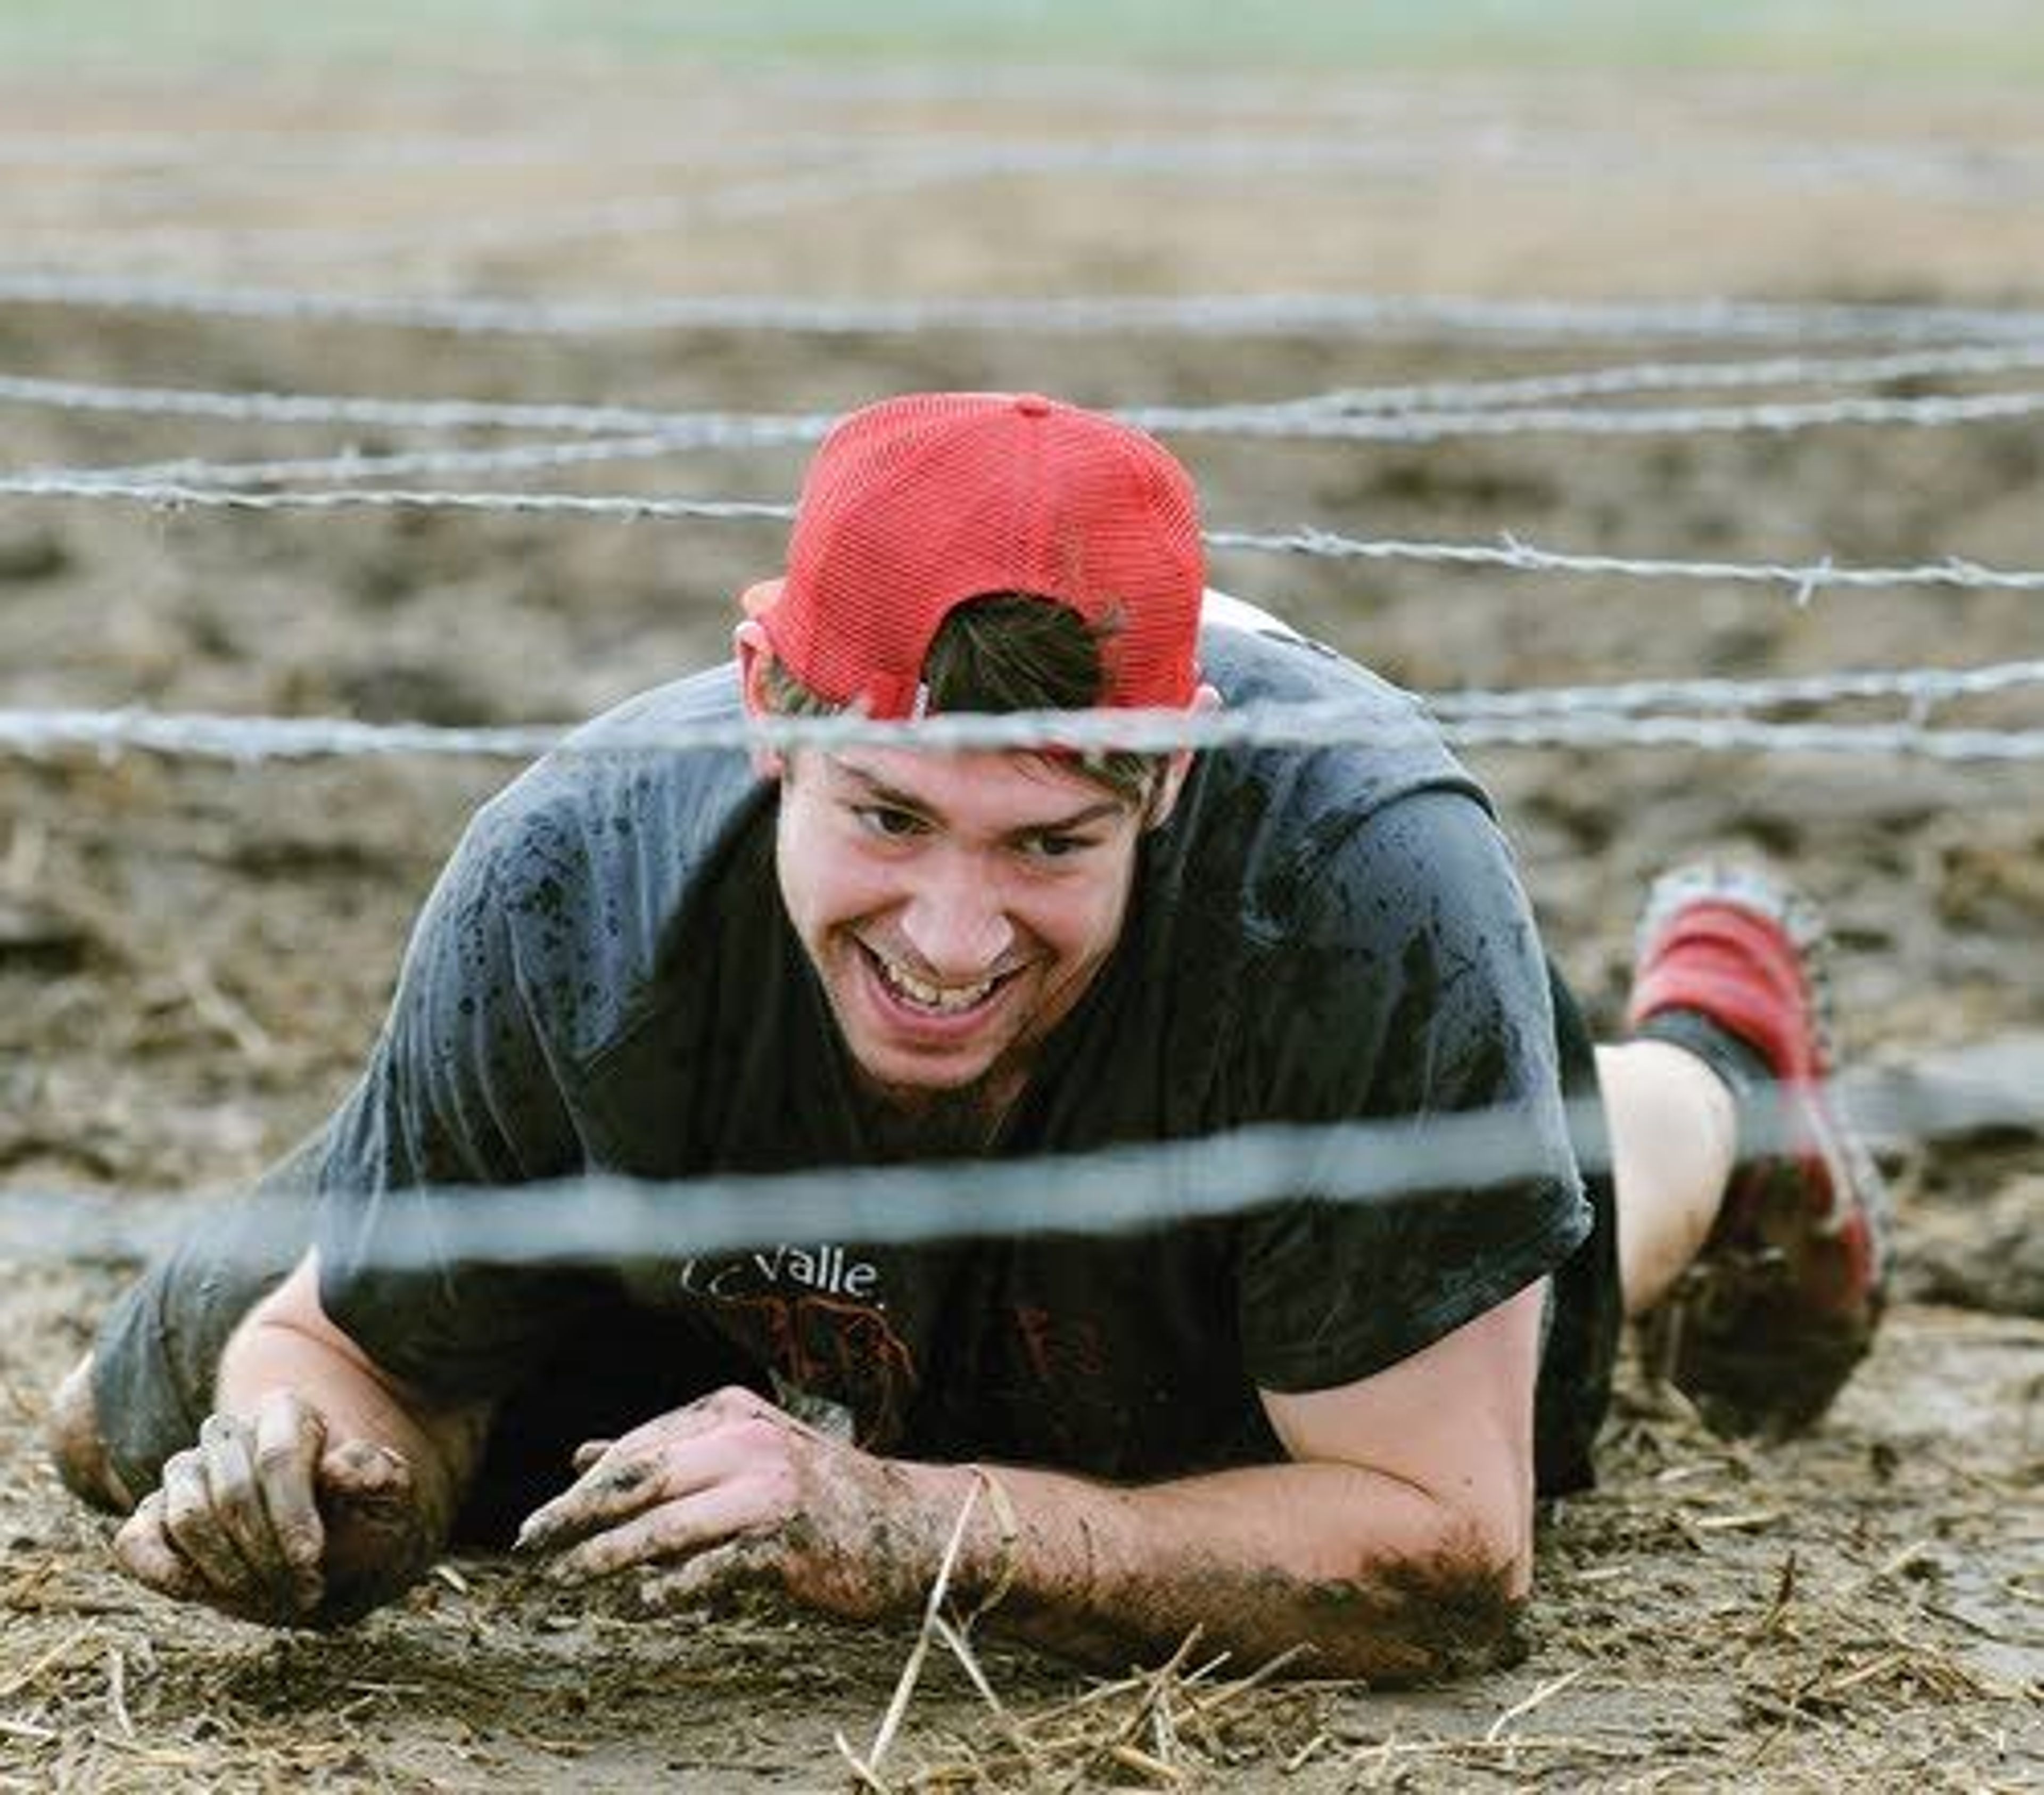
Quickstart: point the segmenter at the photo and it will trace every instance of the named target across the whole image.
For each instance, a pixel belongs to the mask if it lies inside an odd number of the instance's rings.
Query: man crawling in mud
[[[52,1403],[56,1459],[79,1495],[125,1514],[114,1553],[151,1589],[272,1625],[330,1625],[390,1601],[451,1545],[510,1539],[564,1582],[627,1578],[651,1612],[690,1611],[741,1589],[849,1618],[913,1612],[963,1516],[948,1591],[961,1608],[1062,1652],[1111,1662],[1170,1650],[1193,1627],[1249,1660],[1304,1642],[1316,1674],[1411,1680],[1493,1660],[1531,1587],[1535,1499],[1585,1485],[1623,1319],[1658,1325],[1672,1378],[1726,1429],[1783,1432],[1814,1420],[1866,1347],[1881,1301],[1879,1188],[1833,1113],[1807,915],[1758,878],[1693,869],[1661,885],[1642,923],[1627,1042],[1597,1048],[1548,963],[1488,801],[1404,696],[1262,613],[1208,593],[1191,483],[1155,442],[1105,417],[1033,396],[939,394],[882,402],[840,424],[806,479],[783,577],[747,592],[732,665],[656,690],[591,725],[480,813],[424,912],[367,1071],[327,1124],[238,1206],[147,1272],[117,1304]],[[970,1238],[975,1164],[1291,1124],[1406,1123],[1472,1111],[1510,1118],[1519,1168],[1350,1201],[1314,1185],[1238,1213],[1114,1235]],[[464,1256],[460,1228],[478,1190],[605,1172],[650,1180],[951,1159],[962,1237],[906,1247],[801,1240],[712,1258],[531,1265]],[[824,744],[781,751],[605,752],[647,731],[797,713],[930,713],[1318,702],[1354,713],[1350,744],[1138,754]],[[438,1263],[390,1250],[427,1224]]]

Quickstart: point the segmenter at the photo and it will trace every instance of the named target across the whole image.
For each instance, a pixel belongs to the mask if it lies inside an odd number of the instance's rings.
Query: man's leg
[[[1813,912],[1785,890],[1752,873],[1697,867],[1670,874],[1657,885],[1642,925],[1628,1021],[1644,1039],[1599,1054],[1616,1191],[1619,1255],[1626,1311],[1644,1321],[1649,1364],[1692,1396],[1713,1425],[1728,1433],[1792,1432],[1816,1420],[1869,1347],[1881,1310],[1885,1274],[1885,1197],[1877,1172],[1851,1133],[1836,1100],[1821,967],[1822,929]]]
[[[1650,1039],[1596,1047],[1596,1066],[1604,1106],[1618,1202],[1617,1248],[1625,1314],[1636,1319],[1662,1300],[1698,1256],[1716,1220],[1738,1159],[1738,1109],[1732,1092],[1703,1060],[1684,1047]]]
[[[137,1500],[112,1466],[102,1436],[93,1389],[94,1354],[88,1350],[63,1377],[51,1398],[45,1424],[46,1445],[63,1482],[74,1495],[93,1507],[116,1514],[127,1514]]]

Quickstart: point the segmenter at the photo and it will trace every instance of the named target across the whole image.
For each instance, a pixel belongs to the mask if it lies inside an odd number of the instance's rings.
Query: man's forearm
[[[993,1471],[1013,1510],[1013,1538],[993,1504],[982,1503],[966,1547],[969,1580],[986,1596],[1003,1593],[989,1620],[1075,1658],[1112,1665],[1171,1650],[1196,1627],[1215,1650],[1228,1649],[1245,1669],[1301,1643],[1310,1651],[1301,1667],[1320,1674],[1410,1682],[1495,1662],[1510,1653],[1526,1570],[1484,1548],[1474,1529],[1416,1487],[1357,1466],[1297,1463],[1248,1468],[1140,1489],[1118,1489],[1050,1472],[1005,1469]]]

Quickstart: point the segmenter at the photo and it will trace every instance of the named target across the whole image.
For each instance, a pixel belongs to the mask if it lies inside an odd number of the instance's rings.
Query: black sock
[[[1677,1006],[1658,1011],[1639,1025],[1634,1038],[1658,1040],[1680,1047],[1703,1061],[1720,1079],[1742,1105],[1776,1082],[1775,1074],[1758,1050],[1702,1011]]]

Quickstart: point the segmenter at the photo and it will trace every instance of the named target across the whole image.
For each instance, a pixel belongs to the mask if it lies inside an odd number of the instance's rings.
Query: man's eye
[[[854,813],[859,824],[866,832],[886,839],[901,839],[919,832],[922,826],[921,820],[911,813],[888,806],[860,806]]]
[[[1093,838],[1085,836],[1066,834],[1045,834],[1030,838],[1025,845],[1027,852],[1033,858],[1047,860],[1061,859],[1080,854],[1093,845]]]

